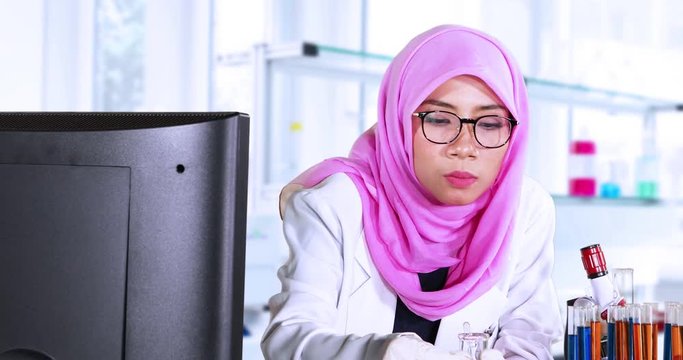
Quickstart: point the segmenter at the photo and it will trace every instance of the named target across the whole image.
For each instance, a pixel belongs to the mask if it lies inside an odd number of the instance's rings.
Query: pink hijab
[[[313,186],[333,173],[344,172],[354,181],[362,200],[364,233],[370,256],[385,282],[414,313],[431,320],[440,319],[461,309],[489,290],[499,279],[508,260],[515,214],[519,201],[528,129],[527,94],[522,74],[511,56],[496,39],[476,30],[460,26],[445,25],[436,27],[417,36],[394,59],[385,73],[379,93],[377,125],[361,135],[354,145],[348,158],[328,159],[310,168],[291,182],[308,187]],[[448,79],[466,74],[478,77],[493,90],[520,124],[515,128],[497,179],[490,189],[471,204],[456,206],[440,204],[428,196],[414,174],[411,114],[429,94]],[[443,290],[423,293],[417,273],[430,272],[443,267],[450,268]]]

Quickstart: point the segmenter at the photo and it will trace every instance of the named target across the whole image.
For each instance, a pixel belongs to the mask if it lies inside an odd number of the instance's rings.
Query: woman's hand
[[[382,359],[385,360],[438,360],[474,360],[467,353],[460,351],[454,353],[439,349],[430,343],[423,341],[420,337],[413,333],[404,333],[390,340]],[[488,360],[494,360],[495,358],[487,359]]]
[[[390,340],[382,359],[385,360],[420,360],[424,359],[447,360],[474,360],[470,355],[463,351],[451,352],[439,349],[430,343],[424,341],[417,335],[413,333],[403,333]],[[501,352],[493,349],[486,349],[481,354],[479,360],[504,360],[503,356]]]
[[[493,349],[486,349],[481,353],[480,358],[479,360],[502,360],[504,359],[502,354],[500,351]]]

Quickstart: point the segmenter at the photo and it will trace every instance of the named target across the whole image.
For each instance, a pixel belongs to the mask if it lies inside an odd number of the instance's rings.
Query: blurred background
[[[487,32],[502,40],[516,57],[526,77],[531,106],[531,132],[526,171],[553,195],[557,210],[555,283],[561,308],[567,299],[590,294],[590,287],[581,264],[580,247],[601,243],[609,268],[633,268],[634,301],[683,301],[683,202],[683,111],[683,21],[683,1],[667,0],[423,0],[419,2],[377,0],[320,1],[316,0],[262,0],[240,1],[214,0],[0,0],[0,111],[239,111],[251,114],[250,180],[245,301],[245,359],[260,359],[258,342],[268,317],[264,309],[269,297],[279,290],[276,269],[288,257],[276,206],[279,188],[304,169],[329,156],[345,156],[356,137],[375,122],[378,83],[391,58],[416,34],[442,23],[464,24]]]

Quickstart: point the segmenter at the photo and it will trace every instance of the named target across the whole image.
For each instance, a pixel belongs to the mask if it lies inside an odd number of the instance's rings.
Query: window
[[[133,111],[141,108],[144,102],[145,46],[145,0],[97,0],[95,14],[96,18],[95,27],[94,106],[95,110],[106,111]]]

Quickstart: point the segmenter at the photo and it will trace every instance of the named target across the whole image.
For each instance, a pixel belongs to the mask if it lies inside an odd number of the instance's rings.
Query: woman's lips
[[[448,182],[452,185],[457,188],[464,188],[468,187],[477,181],[477,177],[472,174],[468,172],[462,171],[455,171],[450,173],[445,176]]]

